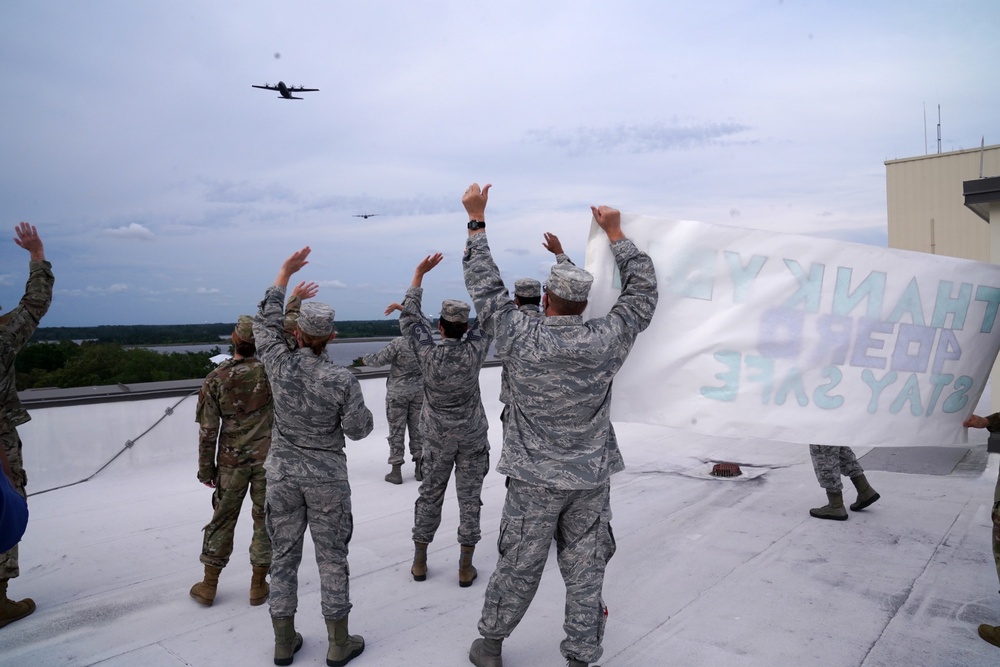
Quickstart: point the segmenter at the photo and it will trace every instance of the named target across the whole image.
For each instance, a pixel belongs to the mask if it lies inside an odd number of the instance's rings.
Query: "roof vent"
[[[742,475],[742,472],[739,465],[735,463],[723,462],[714,465],[710,474],[717,477],[736,477]]]

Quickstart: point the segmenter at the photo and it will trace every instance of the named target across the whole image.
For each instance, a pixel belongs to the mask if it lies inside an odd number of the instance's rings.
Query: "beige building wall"
[[[925,252],[987,262],[1000,260],[1000,255],[994,254],[991,260],[989,225],[964,205],[963,182],[979,178],[981,149],[974,149],[885,161],[888,220],[888,246],[894,248]],[[982,148],[982,175],[986,177],[1000,176],[1000,144]]]

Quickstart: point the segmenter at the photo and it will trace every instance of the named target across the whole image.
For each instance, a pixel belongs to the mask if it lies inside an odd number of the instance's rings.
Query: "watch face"
[[[486,225],[484,221],[469,221],[467,227],[471,230],[483,229]]]

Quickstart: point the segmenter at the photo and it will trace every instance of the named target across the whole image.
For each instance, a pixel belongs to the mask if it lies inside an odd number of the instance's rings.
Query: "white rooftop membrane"
[[[991,454],[985,471],[941,475],[868,472],[882,500],[844,523],[810,519],[807,509],[825,502],[803,445],[718,438],[652,425],[615,423],[628,469],[613,478],[612,501],[618,550],[608,569],[604,594],[610,611],[601,666],[953,666],[1000,665],[1000,651],[975,635],[978,623],[1000,624],[1000,594],[990,549],[990,510],[999,457]],[[195,400],[191,397],[32,410],[33,420],[21,428],[31,493],[88,477],[133,439],[136,443],[91,481],[29,497],[30,523],[21,546],[21,576],[9,583],[12,598],[32,597],[39,606],[34,614],[0,630],[0,666],[83,665],[165,667],[272,663],[273,638],[267,608],[248,606],[250,517],[247,507],[238,526],[235,551],[212,608],[200,607],[187,593],[200,576],[201,529],[211,516],[210,490],[197,482]],[[355,525],[351,549],[351,631],[365,636],[367,649],[352,665],[464,666],[474,637],[486,583],[496,561],[495,543],[504,494],[503,477],[491,470],[483,488],[483,537],[474,559],[481,575],[470,589],[457,586],[457,507],[453,492],[446,497],[441,528],[429,551],[428,580],[419,584],[410,577],[412,510],[418,486],[407,463],[402,486],[387,485],[383,378],[361,380],[376,429],[365,441],[348,443]],[[522,623],[504,646],[504,667],[560,666],[564,590],[553,552],[536,598]],[[312,543],[308,538],[300,574],[300,602],[295,624],[306,640],[295,665],[323,665],[326,643]],[[495,462],[500,446],[499,368],[487,368],[480,376]],[[707,476],[712,461],[738,461],[749,474],[728,481]],[[173,414],[136,440],[174,404]],[[984,431],[969,436],[984,444]]]

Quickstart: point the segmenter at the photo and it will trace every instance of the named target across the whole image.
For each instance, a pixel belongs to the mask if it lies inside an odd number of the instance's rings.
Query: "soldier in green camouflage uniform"
[[[320,578],[321,605],[328,632],[327,664],[344,665],[364,650],[364,639],[348,634],[349,592],[348,545],[354,527],[344,437],[359,441],[373,430],[372,414],[366,406],[358,379],[347,369],[332,363],[325,348],[334,335],[334,310],[325,304],[309,302],[302,305],[295,334],[300,346],[293,352],[284,341],[282,305],[289,278],[306,264],[310,250],[307,246],[287,259],[260,304],[253,328],[258,354],[267,371],[274,401],[274,426],[271,446],[265,465],[267,482],[266,501],[266,523],[272,547],[270,610],[275,637],[275,664],[289,665],[303,640],[293,627],[297,605],[298,572],[307,525],[313,540]]]
[[[991,513],[992,529],[992,548],[995,561],[998,579],[1000,579],[1000,475],[995,488]],[[986,428],[991,433],[1000,432],[1000,413],[994,413],[985,418],[974,414],[964,421],[962,425],[968,428]],[[992,626],[983,624],[978,627],[978,632],[981,638],[1000,648],[1000,626]]]
[[[192,587],[190,594],[197,602],[209,606],[214,602],[220,572],[228,564],[233,548],[234,532],[245,497],[249,489],[252,505],[253,534],[250,547],[250,560],[253,571],[250,593],[250,605],[260,605],[267,599],[268,588],[265,578],[271,563],[271,548],[264,522],[265,478],[263,466],[270,446],[273,411],[271,392],[263,365],[256,358],[251,316],[240,316],[233,333],[234,357],[222,363],[207,376],[200,390],[195,419],[200,424],[198,481],[215,490],[212,497],[214,513],[210,523],[205,526],[201,561],[205,567],[205,579]]]
[[[605,567],[616,549],[610,525],[610,476],[625,468],[610,419],[612,381],[638,336],[650,323],[657,300],[656,279],[652,260],[621,233],[619,212],[607,207],[591,208],[597,222],[607,234],[621,276],[622,292],[607,316],[584,321],[582,317],[593,277],[569,263],[554,264],[546,285],[545,318],[524,316],[509,298],[487,242],[484,218],[489,188],[472,185],[462,198],[470,219],[464,264],[465,280],[484,330],[496,336],[496,354],[509,370],[511,403],[498,470],[510,478],[498,539],[499,561],[488,585],[477,639],[470,648],[470,660],[480,667],[502,667],[502,640],[511,634],[527,610],[543,573],[551,540],[556,538],[558,563],[567,589],[562,653],[574,667],[587,665],[600,657],[606,610],[602,597]]]
[[[411,346],[407,340],[400,335],[379,351],[361,358],[362,365],[370,367],[391,366],[386,385],[386,415],[388,424],[389,462],[391,468],[384,481],[397,484],[402,484],[401,467],[404,461],[404,434],[409,430],[409,451],[415,466],[415,480],[422,481],[421,457],[423,440],[419,427],[419,418],[423,403],[423,380],[419,364]],[[392,303],[386,310],[386,314],[403,308],[398,304]]]
[[[14,228],[17,235],[15,243],[30,253],[29,276],[24,295],[17,306],[0,317],[0,395],[0,443],[9,462],[14,487],[22,496],[26,496],[27,476],[23,467],[22,446],[16,427],[29,421],[30,417],[18,398],[15,382],[14,362],[17,353],[29,340],[51,304],[54,279],[50,264],[45,258],[43,244],[34,226],[23,222]],[[16,545],[0,555],[0,628],[30,614],[36,608],[30,597],[20,601],[12,601],[7,596],[8,580],[19,576],[18,547]]]
[[[472,562],[475,546],[481,538],[480,519],[482,484],[489,467],[488,424],[480,396],[479,374],[491,343],[491,337],[483,335],[478,324],[468,329],[470,306],[462,301],[448,300],[443,302],[438,328],[442,336],[440,344],[433,340],[430,320],[421,311],[422,277],[442,260],[442,254],[427,256],[417,267],[413,281],[405,296],[400,322],[400,330],[414,348],[424,379],[424,399],[420,425],[424,440],[422,463],[424,477],[415,503],[413,537],[415,552],[411,573],[416,581],[426,579],[426,550],[440,524],[444,497],[453,467],[460,515],[457,539],[460,545],[459,584],[463,587],[470,586],[478,574]]]

